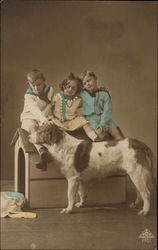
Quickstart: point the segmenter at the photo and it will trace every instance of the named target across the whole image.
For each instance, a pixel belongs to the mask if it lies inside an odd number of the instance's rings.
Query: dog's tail
[[[143,167],[146,168],[149,174],[148,177],[150,177],[150,181],[148,183],[149,186],[154,187],[154,185],[157,185],[157,164],[156,158],[152,151],[146,144],[142,142],[137,140],[138,139],[129,139],[129,142],[132,147],[135,151],[136,155],[136,159],[137,157],[139,162],[140,160]]]
[[[150,168],[153,181],[153,183],[156,187],[157,183],[157,161],[155,156],[150,148],[146,146],[147,147],[146,154],[147,160],[148,158],[149,168]]]
[[[151,149],[146,145],[147,144],[142,143],[144,147],[144,158],[146,159],[147,165],[146,167],[149,169],[151,177],[152,183],[151,183],[153,187],[157,185],[157,161],[155,156]]]

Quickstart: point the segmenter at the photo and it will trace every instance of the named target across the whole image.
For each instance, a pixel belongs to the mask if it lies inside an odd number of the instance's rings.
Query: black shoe
[[[40,148],[39,151],[40,158],[39,162],[36,163],[36,167],[39,169],[41,169],[41,171],[46,171],[47,169],[47,163],[50,163],[51,161],[51,156],[48,151],[46,147],[44,147],[44,146]]]
[[[50,163],[51,161],[51,156],[46,147],[45,148],[44,146],[40,148],[39,151],[40,157],[43,162]]]
[[[40,169],[42,171],[47,171],[47,163],[45,162],[39,161],[41,162],[37,162],[36,164],[36,168]]]

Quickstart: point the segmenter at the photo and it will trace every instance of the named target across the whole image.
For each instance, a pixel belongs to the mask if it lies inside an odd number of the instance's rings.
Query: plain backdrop
[[[71,72],[79,74],[86,69],[92,70],[97,74],[99,85],[107,88],[111,94],[113,106],[113,113],[112,117],[115,122],[122,130],[127,137],[136,138],[146,143],[153,151],[156,155],[157,139],[157,24],[157,6],[155,1],[121,1],[37,1],[14,0],[10,1],[2,1],[1,6],[1,115],[1,155],[2,179],[13,179],[14,173],[14,148],[9,145],[16,130],[20,125],[19,117],[23,108],[24,94],[27,88],[26,73],[32,69],[37,68],[43,71],[47,80],[46,82],[54,87],[55,91],[58,91],[58,84]]]

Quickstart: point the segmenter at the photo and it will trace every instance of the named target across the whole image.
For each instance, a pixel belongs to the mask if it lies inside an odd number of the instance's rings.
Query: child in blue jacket
[[[80,75],[83,85],[83,90],[80,95],[81,95],[83,104],[82,109],[82,113],[89,123],[91,127],[96,133],[100,138],[104,140],[107,136],[109,133],[114,139],[119,140],[124,138],[124,137],[121,131],[115,124],[111,118],[112,110],[112,105],[110,96],[107,90],[102,88],[98,88],[97,83],[97,78],[94,72],[90,71],[86,71]]]

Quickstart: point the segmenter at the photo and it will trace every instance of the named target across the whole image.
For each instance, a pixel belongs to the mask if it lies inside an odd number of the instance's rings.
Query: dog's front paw
[[[144,211],[142,208],[137,214],[137,215],[141,215],[145,216],[150,212],[148,211]]]
[[[81,202],[77,202],[75,205],[75,207],[79,208],[83,207],[83,204],[85,203]]]
[[[134,202],[130,204],[129,207],[131,208],[135,208],[139,205],[138,204]]]
[[[73,211],[71,210],[73,209],[65,208],[61,210],[60,214],[65,214],[63,213],[68,214],[69,214]]]

